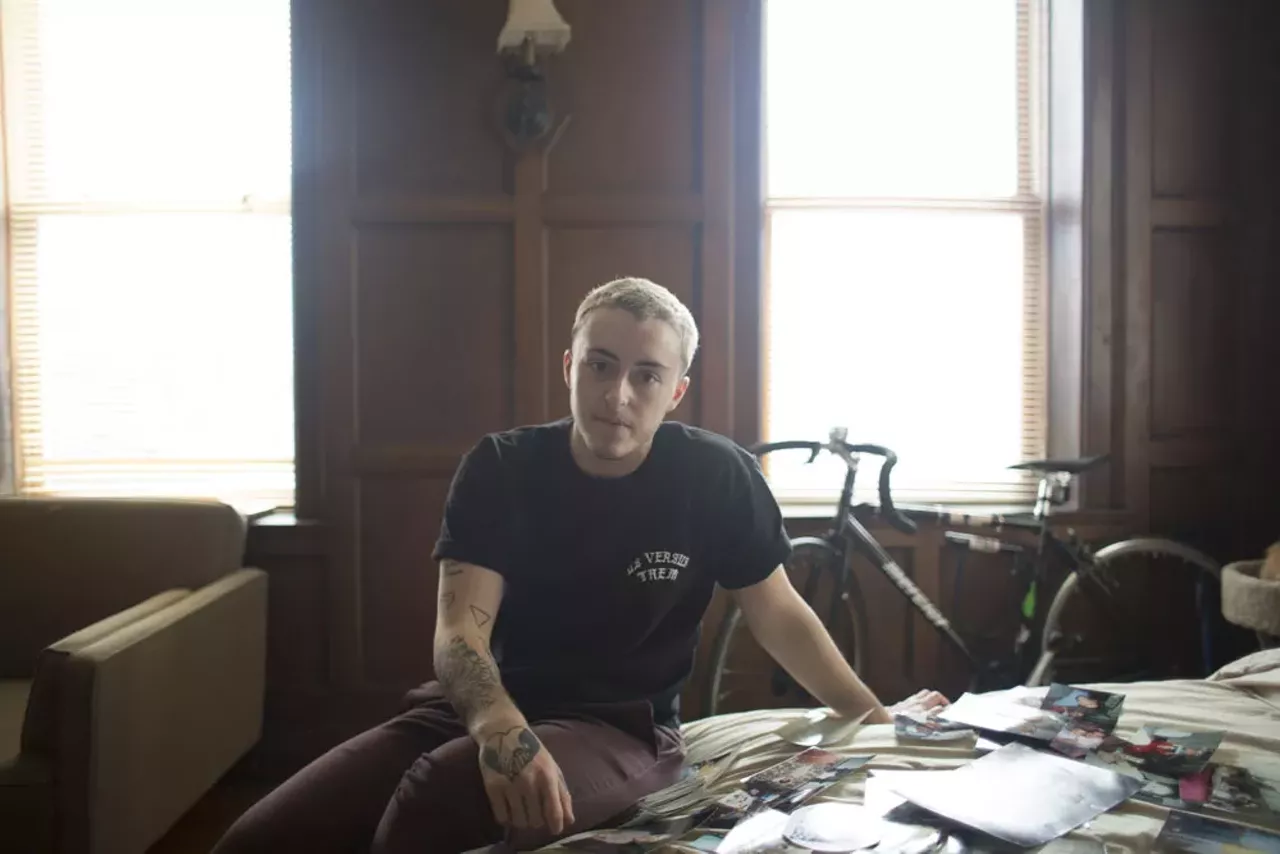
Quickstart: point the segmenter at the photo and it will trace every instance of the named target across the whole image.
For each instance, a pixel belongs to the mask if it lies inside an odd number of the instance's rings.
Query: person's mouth
[[[621,419],[603,416],[597,416],[596,420],[605,425],[618,429],[628,429],[630,425]]]

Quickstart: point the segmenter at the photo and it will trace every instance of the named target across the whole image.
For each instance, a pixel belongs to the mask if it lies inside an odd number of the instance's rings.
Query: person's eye
[[[643,381],[647,384],[653,385],[661,382],[661,377],[655,373],[651,372],[647,372],[642,375]]]
[[[592,360],[587,362],[588,369],[594,373],[604,373],[607,368],[607,363],[601,360]]]

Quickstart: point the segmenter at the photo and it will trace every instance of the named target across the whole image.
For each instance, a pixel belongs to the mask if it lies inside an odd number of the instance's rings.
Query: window
[[[0,0],[3,30],[4,132],[12,405],[17,490],[28,494],[214,496],[239,505],[292,504],[294,475],[292,307],[290,21],[288,0]]]
[[[901,457],[893,478],[895,499],[905,502],[1019,503],[1032,498],[1035,483],[1007,466],[1044,453],[1046,396],[1044,264],[1045,204],[1041,171],[1040,8],[1034,0],[770,0],[766,7],[766,180],[765,435],[771,440],[824,438],[832,426],[847,426],[850,441],[888,445]],[[771,481],[781,500],[833,500],[844,469],[837,459],[805,466],[804,455],[786,454],[767,464]],[[859,474],[860,500],[874,500],[875,468],[869,463]]]

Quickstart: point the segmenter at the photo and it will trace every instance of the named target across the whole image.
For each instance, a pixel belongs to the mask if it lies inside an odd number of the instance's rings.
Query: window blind
[[[848,427],[849,441],[887,444],[901,457],[893,478],[895,501],[1018,505],[1033,499],[1035,481],[1006,467],[1043,454],[1046,442],[1045,204],[1042,179],[1041,10],[1036,0],[769,0],[766,7],[766,252],[764,433],[767,440],[823,439],[833,425]],[[834,502],[843,477],[843,464],[828,457],[806,466],[806,454],[778,454],[765,465],[775,492],[786,502]],[[859,474],[859,500],[875,501],[876,466],[870,458]]]
[[[290,25],[288,0],[2,0],[8,290],[17,489],[26,493],[215,497],[239,505],[292,504],[294,484],[292,303]]]

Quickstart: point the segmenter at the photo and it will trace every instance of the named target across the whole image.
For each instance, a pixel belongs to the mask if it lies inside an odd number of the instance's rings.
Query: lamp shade
[[[536,48],[542,52],[560,52],[566,47],[570,39],[570,27],[556,9],[553,0],[510,0],[508,18],[498,37],[498,51],[517,49],[528,39],[532,40]]]

